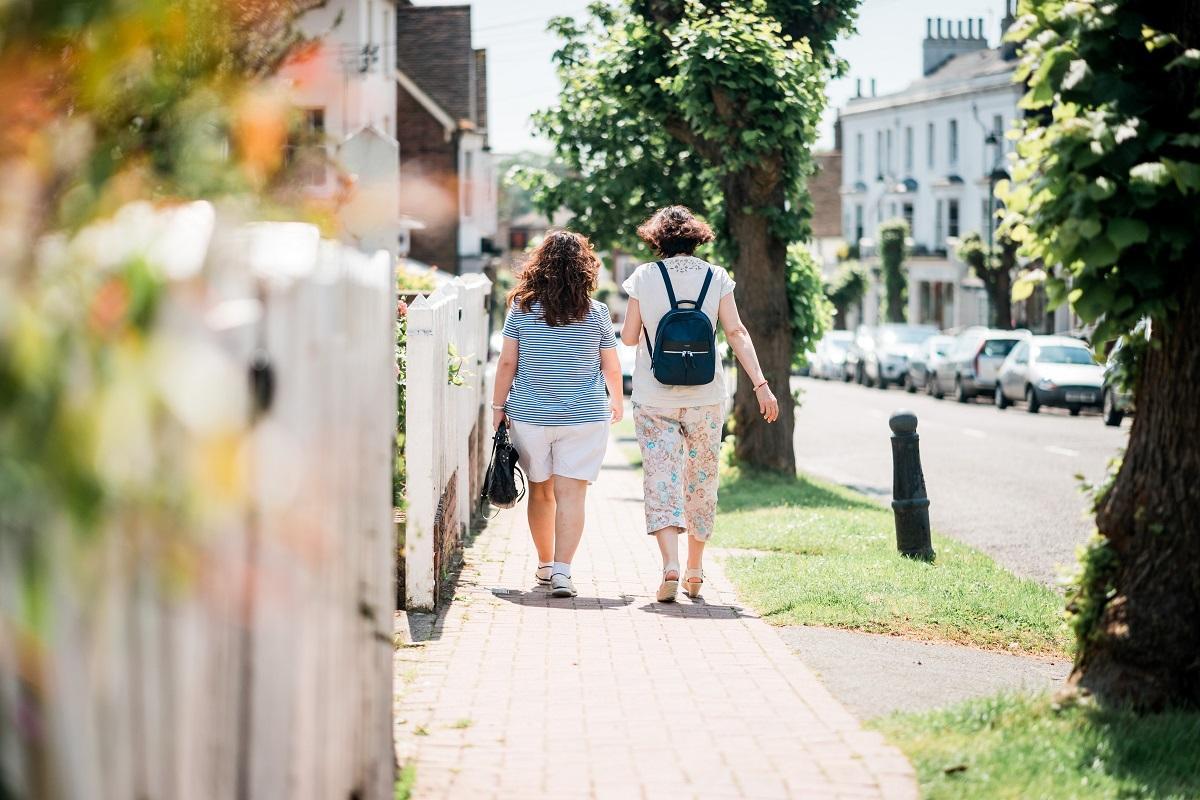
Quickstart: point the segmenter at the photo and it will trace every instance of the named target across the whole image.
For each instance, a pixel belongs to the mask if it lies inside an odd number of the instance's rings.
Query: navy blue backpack
[[[653,346],[644,327],[654,377],[660,384],[686,386],[707,384],[713,381],[716,373],[715,325],[701,309],[714,274],[709,268],[700,293],[695,301],[677,301],[667,268],[660,260],[657,264],[664,280],[671,308],[659,321]]]

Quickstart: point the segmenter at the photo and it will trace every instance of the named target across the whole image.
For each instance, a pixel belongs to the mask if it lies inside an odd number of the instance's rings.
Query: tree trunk
[[[740,366],[734,405],[736,444],[735,453],[740,463],[790,474],[795,474],[793,434],[794,426],[794,408],[791,396],[790,377],[793,354],[791,319],[787,288],[787,244],[771,232],[769,220],[758,209],[783,206],[784,198],[776,174],[765,171],[744,171],[725,176],[723,183],[728,232],[738,251],[732,266],[737,283],[736,296],[741,317],[749,332],[765,375],[779,402],[779,419],[771,425],[762,419],[752,385]]]
[[[1115,558],[1109,569],[1100,569],[1088,590],[1103,606],[1089,638],[1083,642],[1070,683],[1093,691],[1101,700],[1149,711],[1181,706],[1200,707],[1200,399],[1200,275],[1191,264],[1177,264],[1165,272],[1188,276],[1180,294],[1180,309],[1171,317],[1154,325],[1152,345],[1145,355],[1136,392],[1136,411],[1125,456],[1114,482],[1098,509],[1097,524]]]

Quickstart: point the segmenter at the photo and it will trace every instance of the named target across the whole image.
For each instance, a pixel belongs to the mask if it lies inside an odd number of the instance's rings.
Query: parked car
[[[626,396],[631,395],[633,386],[632,377],[636,361],[637,347],[624,344],[618,337],[617,342],[617,351],[622,373],[622,378],[623,392]]]
[[[1072,416],[1078,415],[1084,406],[1100,407],[1101,402],[1104,371],[1085,342],[1066,336],[1033,336],[1018,343],[1001,366],[994,388],[996,407],[1002,410],[1017,400],[1024,400],[1028,412],[1037,413],[1042,406],[1066,407]]]
[[[891,382],[902,384],[907,380],[909,359],[916,354],[921,344],[939,332],[935,326],[890,323],[879,326],[875,339],[875,347],[865,355],[863,368],[867,383],[885,390]]]
[[[1105,424],[1111,426],[1119,426],[1125,415],[1134,413],[1134,403],[1132,393],[1122,388],[1116,376],[1121,367],[1120,362],[1123,350],[1127,345],[1127,338],[1118,338],[1109,353],[1104,366],[1104,379],[1101,402],[1101,415]],[[1149,320],[1144,320],[1135,327],[1130,336],[1141,337],[1148,342],[1151,337],[1151,326]]]
[[[931,376],[944,361],[949,353],[954,341],[954,337],[945,335],[936,335],[930,337],[923,342],[917,350],[915,355],[909,359],[907,378],[904,385],[907,391],[911,393],[921,389],[933,395]]]
[[[853,336],[852,332],[843,330],[833,330],[826,333],[818,343],[815,349],[815,354],[810,364],[810,373],[812,377],[829,380],[834,379],[840,380],[844,379],[844,367],[847,350],[852,342]]]
[[[939,397],[952,390],[956,401],[964,403],[979,394],[993,395],[997,372],[1007,356],[1018,343],[1031,335],[1027,330],[1011,331],[972,326],[959,334],[943,368],[939,368],[935,376],[934,395]]]
[[[864,362],[874,350],[876,327],[867,325],[859,325],[856,330],[852,341],[846,352],[844,363],[844,380],[848,381],[852,380],[860,384],[865,384]]]

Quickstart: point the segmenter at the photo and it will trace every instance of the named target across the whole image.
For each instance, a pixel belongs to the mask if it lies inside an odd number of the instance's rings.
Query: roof
[[[982,89],[997,88],[1010,88],[1015,92],[1021,92],[1021,86],[1013,82],[1013,74],[1017,65],[1016,61],[1005,59],[1001,49],[983,49],[959,54],[950,58],[930,74],[917,79],[901,91],[872,97],[851,98],[842,111],[843,116],[884,109],[962,94],[975,93]]]
[[[409,77],[456,122],[466,121],[473,125],[477,124],[475,84],[476,53],[471,44],[471,8],[468,4],[447,6],[404,6],[397,8],[397,68]]]
[[[842,169],[842,154],[840,150],[813,154],[818,170],[809,178],[808,188],[812,203],[813,214],[811,225],[813,238],[838,237],[842,236],[840,184]]]

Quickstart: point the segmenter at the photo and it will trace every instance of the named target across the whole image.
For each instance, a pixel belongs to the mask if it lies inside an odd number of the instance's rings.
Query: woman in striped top
[[[553,596],[568,597],[576,595],[571,576],[571,562],[582,535],[586,487],[597,479],[607,445],[610,423],[621,419],[623,411],[622,379],[609,309],[589,296],[596,287],[600,263],[589,240],[569,231],[552,231],[532,253],[509,297],[510,309],[504,327],[504,341],[497,367],[493,401],[493,428],[507,422],[521,465],[529,479],[528,520],[540,563],[534,575],[539,583],[550,585]]]

